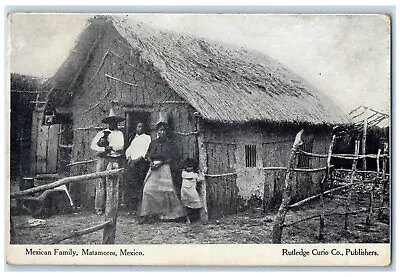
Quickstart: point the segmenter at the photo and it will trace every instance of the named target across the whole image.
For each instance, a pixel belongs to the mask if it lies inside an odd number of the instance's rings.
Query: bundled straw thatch
[[[161,76],[173,90],[192,105],[201,115],[204,119],[216,122],[233,123],[256,122],[302,123],[306,122],[314,124],[335,124],[348,122],[346,115],[324,95],[318,91],[298,76],[273,59],[256,51],[224,45],[195,37],[152,29],[142,24],[134,23],[127,17],[100,17],[91,21],[87,28],[100,33],[90,36],[90,44],[101,36],[101,30],[113,30],[119,33],[134,51],[140,53],[141,59],[154,66]],[[71,81],[73,77],[63,76],[68,70],[61,68],[52,79],[54,87],[65,93],[65,80]],[[88,40],[79,42],[83,45],[88,44]],[[78,46],[80,55],[85,55]],[[78,66],[74,65],[75,70],[70,71],[75,73]],[[93,27],[94,26],[107,26],[107,28]],[[72,63],[66,62],[64,68]],[[61,90],[59,84],[64,84]]]

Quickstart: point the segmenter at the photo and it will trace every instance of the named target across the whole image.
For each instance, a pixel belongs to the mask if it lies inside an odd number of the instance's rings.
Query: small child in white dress
[[[186,159],[184,165],[185,163],[185,168],[182,172],[182,176],[181,199],[182,205],[186,208],[187,214],[187,222],[189,223],[198,221],[200,217],[200,211],[203,206],[203,204],[199,194],[197,190],[197,183],[204,180],[204,175],[201,173],[195,173],[195,161],[192,159]]]

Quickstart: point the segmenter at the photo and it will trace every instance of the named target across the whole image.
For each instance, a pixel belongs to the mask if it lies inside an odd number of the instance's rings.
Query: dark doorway
[[[126,144],[126,148],[127,148],[134,137],[135,137],[136,133],[136,127],[139,122],[143,122],[146,127],[145,133],[150,135],[150,131],[149,127],[150,125],[151,113],[149,112],[137,111],[133,111],[131,112],[126,112],[126,121],[125,136],[127,140]]]
[[[131,212],[136,212],[140,205],[143,186],[143,180],[146,173],[148,169],[148,164],[144,159],[133,163],[126,162],[125,168],[124,179],[124,183],[123,187],[121,191],[121,204]],[[136,134],[136,127],[139,122],[143,123],[145,127],[144,133],[150,134],[149,126],[151,118],[151,113],[143,111],[133,111],[129,112],[126,112],[126,118],[125,139],[126,137],[125,150],[129,147]]]

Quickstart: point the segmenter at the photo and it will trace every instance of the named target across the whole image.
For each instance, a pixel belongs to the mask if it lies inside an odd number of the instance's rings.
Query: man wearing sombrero
[[[124,139],[122,131],[118,130],[118,123],[124,120],[124,118],[117,116],[112,108],[110,110],[109,116],[103,119],[102,122],[109,125],[109,128],[101,131],[93,138],[90,148],[97,152],[97,158],[96,172],[100,172],[106,170],[118,169],[120,165],[120,161],[123,155]],[[100,178],[95,190],[95,211],[98,215],[102,215],[105,209],[106,193],[106,186],[108,182],[119,182],[119,176],[113,176],[106,178]]]

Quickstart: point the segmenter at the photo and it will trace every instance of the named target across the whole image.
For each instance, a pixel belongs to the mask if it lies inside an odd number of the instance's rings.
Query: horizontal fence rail
[[[95,159],[91,159],[93,160],[89,160],[74,162],[67,164],[68,167],[73,166],[79,165],[81,164],[85,164],[92,163],[98,160]]]
[[[358,159],[371,158],[375,159],[379,156],[376,154],[357,155],[351,154],[332,154],[331,156],[332,158],[347,159],[351,160]],[[302,150],[298,150],[299,154],[300,154],[313,157],[322,158],[326,158],[329,156],[326,154],[319,154],[307,152]],[[387,154],[383,154],[385,155],[380,155],[379,158],[383,158],[388,157],[389,159],[389,155]]]
[[[319,168],[309,168],[311,169],[305,168],[295,168],[291,169],[292,171],[297,172],[317,172],[326,171],[327,169],[327,167],[323,167]],[[238,173],[236,172],[227,172],[229,173],[211,174],[204,174],[204,176],[209,177],[222,177],[227,176],[238,175]],[[262,169],[266,171],[279,171],[277,170],[286,171],[287,169],[287,167],[263,167]]]
[[[357,210],[345,212],[336,212],[325,214],[324,213],[325,218],[327,216],[338,216],[336,215],[343,216],[353,214],[365,213],[369,212],[369,209],[359,209],[361,210]],[[321,216],[318,214],[316,215],[310,216],[293,222],[287,223],[284,224],[284,227],[289,227],[299,223],[307,221],[313,219],[318,218]],[[380,208],[376,208],[372,209],[377,211],[379,210],[388,209],[387,207],[384,207]]]
[[[11,199],[16,198],[34,193],[56,188],[71,182],[75,182],[80,181],[101,178],[116,175],[122,173],[124,169],[120,168],[121,169],[118,169],[107,171],[93,173],[87,174],[68,177],[56,181],[49,184],[43,185],[29,189],[13,193],[11,193],[10,197],[13,198]]]

